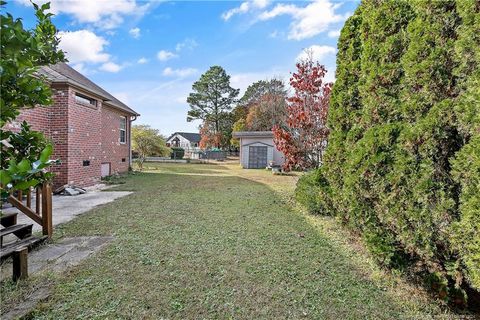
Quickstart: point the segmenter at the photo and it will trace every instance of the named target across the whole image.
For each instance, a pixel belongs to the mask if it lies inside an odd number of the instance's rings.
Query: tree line
[[[289,96],[285,83],[280,79],[260,80],[249,85],[242,97],[238,99],[239,90],[231,87],[230,82],[230,77],[221,66],[213,66],[196,81],[192,87],[193,91],[187,99],[190,107],[186,121],[201,120],[200,131],[202,139],[199,146],[204,149],[211,148],[227,149],[238,147],[238,140],[232,137],[232,132],[245,131],[273,131],[275,145],[286,155],[285,169],[305,169],[319,167],[322,162],[323,153],[328,135],[328,130],[326,126],[330,93],[332,84],[323,82],[327,70],[308,54],[306,58],[296,64],[296,70],[288,81],[293,90],[293,95]]]

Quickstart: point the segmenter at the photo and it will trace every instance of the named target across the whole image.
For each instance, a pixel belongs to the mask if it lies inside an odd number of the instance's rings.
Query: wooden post
[[[38,185],[36,188],[36,212],[39,216],[40,215],[40,211],[41,197],[40,187]]]
[[[17,198],[21,203],[23,199],[23,192],[20,190],[18,190],[17,193]]]
[[[31,189],[29,189],[27,193],[27,207],[31,208]]]
[[[28,247],[24,247],[17,250],[13,253],[13,281],[16,281],[20,279],[26,279],[28,276]]]
[[[43,234],[51,238],[53,233],[52,216],[52,189],[50,184],[46,183],[42,185],[42,224]]]

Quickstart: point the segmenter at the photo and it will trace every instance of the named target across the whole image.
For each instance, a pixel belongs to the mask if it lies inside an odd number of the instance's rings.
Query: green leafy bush
[[[328,125],[331,131],[323,168],[300,178],[297,189],[297,199],[313,212],[334,215],[362,235],[367,246],[383,265],[399,268],[415,265],[415,270],[421,268],[440,297],[452,301],[467,299],[466,292],[480,291],[480,104],[480,50],[471,49],[480,47],[480,7],[474,0],[422,1],[417,2],[364,0],[343,27],[338,45],[336,81],[332,94]]]
[[[0,136],[2,156],[0,160],[1,164],[0,174],[1,194],[2,201],[5,201],[10,192],[17,190],[26,190],[39,184],[51,180],[55,174],[44,170],[54,163],[59,161],[49,159],[53,151],[53,146],[45,138],[42,133],[30,130],[30,126],[24,121],[21,126],[20,132],[15,132],[0,130]]]
[[[328,211],[331,207],[329,203],[331,196],[329,193],[328,182],[324,176],[321,168],[304,174],[299,180],[295,191],[295,200],[304,205],[307,210],[312,213],[325,215],[329,215]]]
[[[50,8],[49,2],[40,6],[33,4],[37,23],[33,29],[28,30],[24,28],[21,19],[16,19],[10,14],[3,11],[6,2],[0,0],[1,22],[0,42],[1,46],[0,75],[1,88],[0,103],[0,144],[1,148],[0,189],[2,201],[14,190],[24,190],[50,180],[54,175],[46,170],[54,161],[49,159],[53,151],[53,146],[44,138],[43,133],[32,131],[26,122],[22,124],[20,132],[14,132],[7,129],[6,124],[17,118],[21,109],[39,106],[46,106],[52,104],[52,97],[49,85],[37,72],[39,67],[65,61],[64,53],[58,49],[59,40],[56,29],[51,20],[52,14],[47,12]]]

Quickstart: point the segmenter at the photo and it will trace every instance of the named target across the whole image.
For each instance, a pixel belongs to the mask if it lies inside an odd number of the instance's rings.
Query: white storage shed
[[[246,169],[261,168],[265,168],[271,164],[276,165],[283,165],[284,161],[284,155],[275,146],[273,140],[273,133],[270,131],[250,131],[252,132],[243,131],[241,132],[234,132],[232,137],[239,139],[240,143],[240,163],[242,167]]]

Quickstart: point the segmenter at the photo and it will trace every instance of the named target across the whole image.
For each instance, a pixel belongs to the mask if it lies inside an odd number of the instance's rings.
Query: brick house
[[[52,89],[54,103],[50,106],[22,110],[20,115],[9,127],[18,128],[21,122],[25,120],[30,124],[33,130],[41,131],[54,143],[54,153],[52,158],[61,160],[62,164],[53,166],[52,171],[56,173],[54,187],[70,184],[78,186],[90,186],[99,182],[102,176],[128,171],[131,159],[131,150],[130,131],[131,123],[139,114],[65,63],[60,63],[47,67],[43,67],[38,71],[49,83]]]

